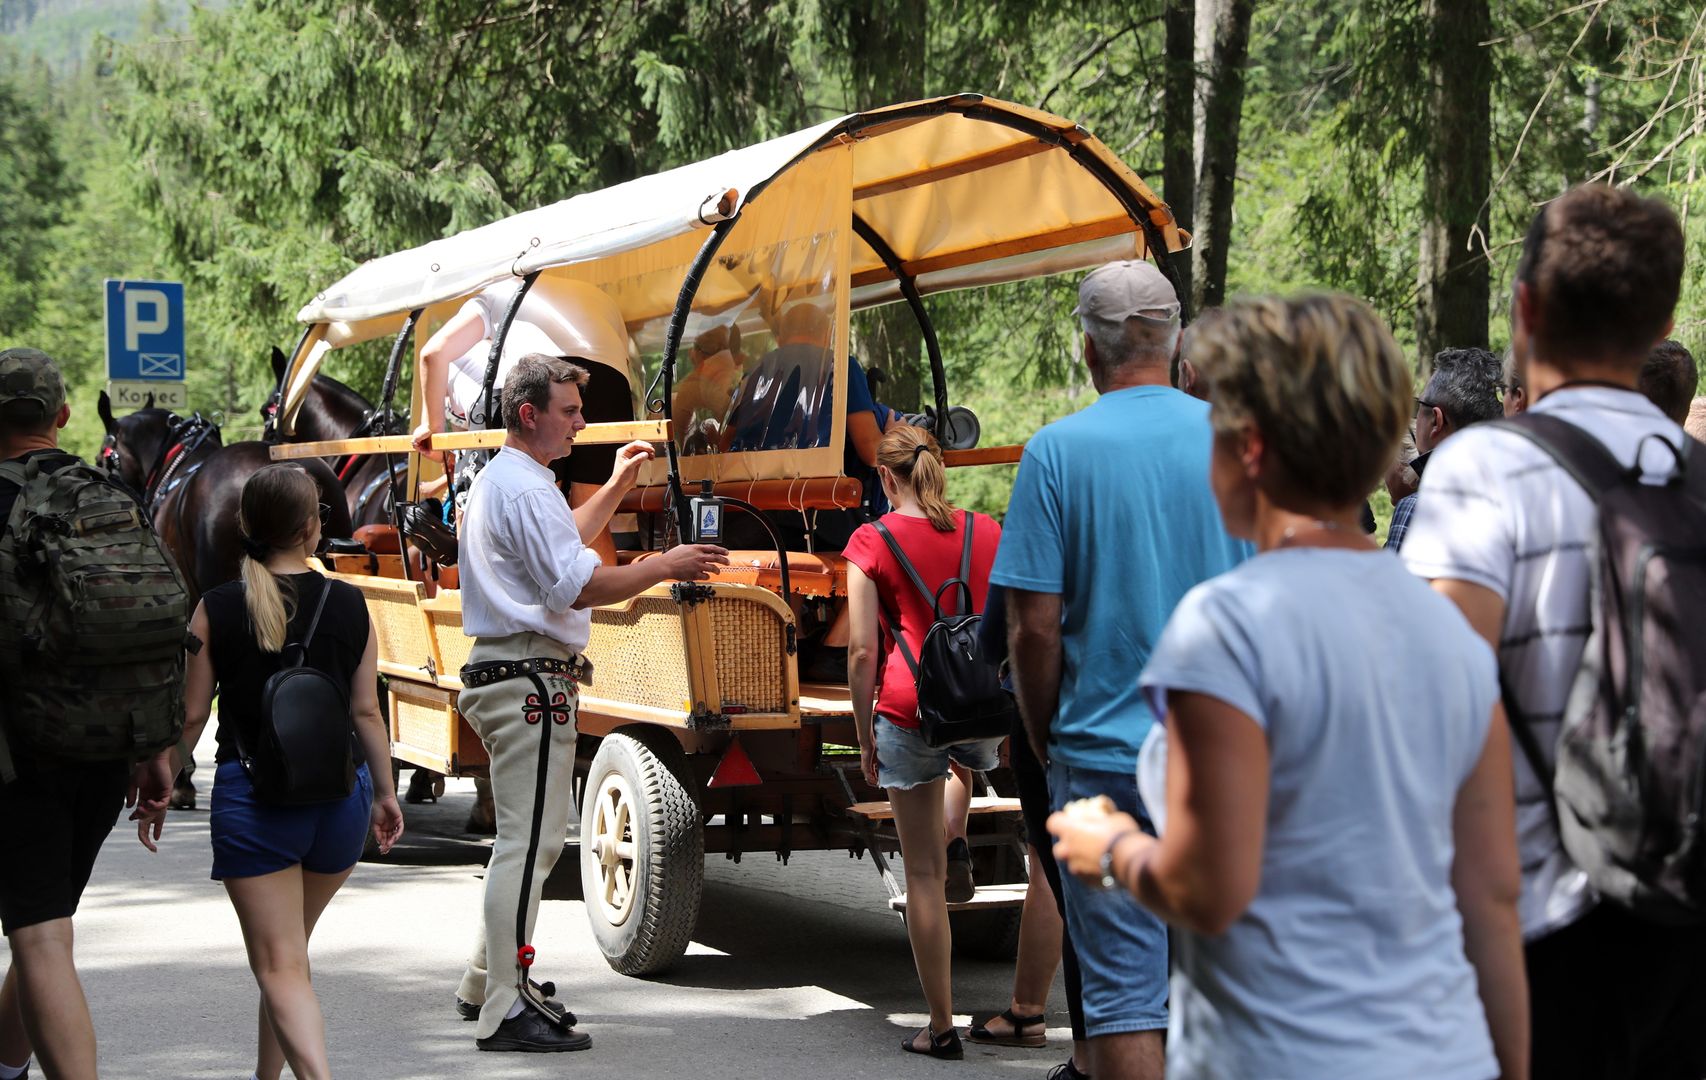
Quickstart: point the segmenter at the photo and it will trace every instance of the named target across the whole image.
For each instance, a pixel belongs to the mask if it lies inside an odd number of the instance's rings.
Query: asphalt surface
[[[536,937],[538,978],[551,978],[594,1042],[590,1052],[544,1055],[480,1053],[453,1007],[453,994],[471,944],[489,843],[461,831],[474,795],[471,781],[455,781],[437,805],[405,806],[406,837],[386,859],[361,864],[320,921],[311,948],[316,987],[326,1018],[331,1059],[336,1075],[363,1078],[599,1076],[674,1077],[1040,1077],[1069,1052],[1060,980],[1050,1000],[1050,1046],[1043,1050],[968,1047],[964,1062],[940,1062],[901,1053],[898,1043],[927,1018],[904,931],[871,864],[839,852],[797,853],[785,868],[769,856],[747,856],[740,865],[710,856],[700,922],[688,954],[668,973],[642,980],[618,975],[606,965],[589,932],[571,849],[550,882]],[[245,1078],[253,1067],[256,992],[236,919],[221,887],[209,879],[207,792],[213,773],[201,770],[202,810],[171,814],[159,855],[149,855],[122,821],[104,847],[76,921],[78,965],[94,1015],[104,1078]],[[1006,1006],[1012,965],[961,961],[955,971],[956,1007],[961,1025]]]

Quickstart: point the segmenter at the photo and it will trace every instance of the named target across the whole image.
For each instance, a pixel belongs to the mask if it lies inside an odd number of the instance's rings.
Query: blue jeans
[[[1168,951],[1166,926],[1122,889],[1102,890],[1077,878],[1063,866],[1061,871],[1067,924],[1081,970],[1085,1030],[1088,1037],[1166,1029],[1168,1022]],[[1076,799],[1106,794],[1120,810],[1133,815],[1146,832],[1155,833],[1136,787],[1135,770],[1112,772],[1073,767],[1056,760],[1049,765],[1050,798],[1055,811]]]
[[[939,748],[930,747],[916,729],[902,728],[880,714],[874,718],[874,733],[878,762],[879,787],[906,790],[937,780],[946,779],[950,774],[950,761],[976,772],[993,770],[999,763],[999,748],[1005,737],[978,740]]]

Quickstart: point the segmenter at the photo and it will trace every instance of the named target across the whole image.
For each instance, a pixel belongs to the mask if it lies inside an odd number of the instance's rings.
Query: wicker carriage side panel
[[[691,710],[688,661],[680,608],[671,597],[638,597],[629,610],[602,608],[593,610],[590,641],[586,654],[594,667],[590,692],[597,697],[676,712]]]
[[[403,666],[425,670],[433,654],[429,631],[412,595],[392,590],[373,588],[362,588],[377,637],[380,658]]]
[[[435,607],[426,609],[437,641],[442,665],[441,675],[457,676],[468,661],[474,640],[464,635],[461,611],[458,607]]]
[[[404,755],[408,760],[442,771],[446,769],[453,751],[447,701],[445,695],[419,689],[405,682],[394,682],[392,686],[391,703],[393,738],[397,744],[417,752]]]
[[[738,705],[753,713],[785,713],[789,706],[786,676],[786,628],[782,615],[766,605],[739,598],[723,596],[710,600],[708,606],[715,643],[717,672],[724,706]]]

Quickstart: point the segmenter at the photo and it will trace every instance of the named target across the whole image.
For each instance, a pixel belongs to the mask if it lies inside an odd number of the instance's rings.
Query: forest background
[[[1601,178],[1665,197],[1685,220],[1690,264],[1674,336],[1706,355],[1706,4],[1696,0],[379,0],[252,0],[194,6],[175,0],[0,0],[0,299],[0,343],[40,346],[65,364],[75,412],[67,445],[88,455],[100,440],[93,400],[105,383],[101,280],[156,277],[187,283],[190,404],[223,420],[227,441],[256,436],[271,381],[269,349],[295,343],[294,313],[314,292],[366,259],[873,105],[971,89],[1078,120],[1151,182],[1198,238],[1186,260],[1196,310],[1240,293],[1327,286],[1368,298],[1415,356],[1420,379],[1434,350],[1450,345],[1504,346],[1508,288],[1520,239],[1535,207],[1582,179]],[[1071,321],[1075,276],[931,298],[955,399],[981,414],[985,445],[1014,440],[1092,400]],[[903,307],[856,317],[854,351],[892,375],[883,397],[912,408],[923,376],[918,335]],[[955,496],[982,510],[1003,511],[1012,468],[958,471]],[[383,342],[336,357],[327,370],[373,397],[381,377]]]

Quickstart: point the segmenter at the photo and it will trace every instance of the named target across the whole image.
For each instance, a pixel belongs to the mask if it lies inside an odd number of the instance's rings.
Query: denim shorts
[[[1105,890],[1084,882],[1062,867],[1066,919],[1081,971],[1083,1013],[1087,1037],[1166,1029],[1168,1022],[1168,943],[1166,926],[1122,889]],[[1120,773],[1077,768],[1056,760],[1049,765],[1049,786],[1052,806],[1056,810],[1076,799],[1106,794],[1121,811],[1132,814],[1146,832],[1155,833],[1136,788],[1135,768]]]
[[[999,747],[1005,738],[997,737],[938,748],[928,746],[916,729],[902,728],[879,714],[874,720],[879,787],[903,790],[948,777],[950,760],[976,772],[995,769],[999,762]]]
[[[373,788],[367,765],[359,766],[355,788],[343,801],[301,806],[280,806],[263,802],[255,796],[249,777],[238,761],[218,764],[212,796],[210,828],[214,856],[211,876],[214,880],[261,876],[299,864],[308,872],[331,875],[350,869],[360,859],[370,825]]]

